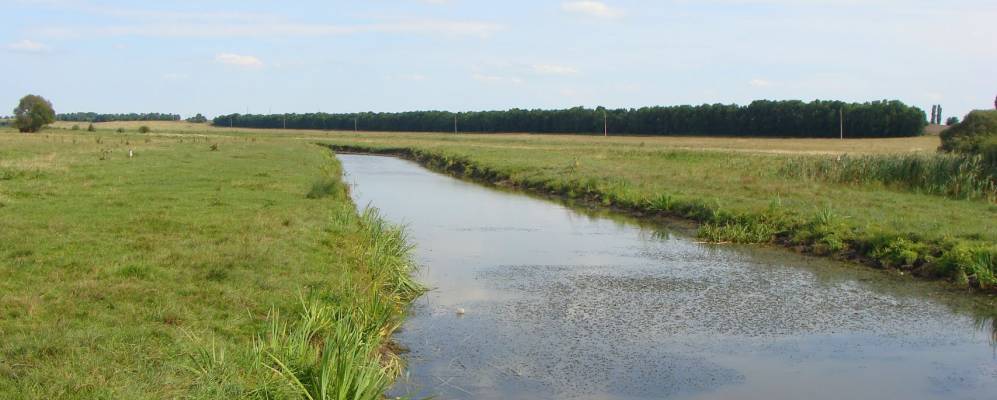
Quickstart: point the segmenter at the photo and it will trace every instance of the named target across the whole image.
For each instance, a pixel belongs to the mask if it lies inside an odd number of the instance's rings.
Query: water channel
[[[968,294],[954,293],[942,285],[897,276],[863,267],[803,256],[781,249],[722,246],[697,243],[686,227],[583,210],[554,201],[470,183],[429,171],[414,163],[393,157],[340,154],[355,203],[379,208],[388,220],[406,225],[420,266],[419,280],[433,289],[416,303],[397,340],[407,348],[407,376],[399,380],[392,395],[435,398],[514,399],[554,398],[569,399],[796,399],[997,399],[997,367],[992,326]]]

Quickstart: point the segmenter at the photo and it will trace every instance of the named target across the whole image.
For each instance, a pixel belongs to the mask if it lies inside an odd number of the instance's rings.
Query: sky
[[[757,99],[872,101],[891,98],[929,110],[932,104],[942,104],[946,116],[961,116],[972,109],[993,108],[997,86],[997,0],[723,0],[487,1],[451,0],[285,1],[238,0],[185,1],[0,0],[5,22],[0,27],[0,91],[0,114],[10,114],[20,97],[31,92],[50,99],[58,112],[92,111],[105,113],[152,112],[216,115],[231,113],[339,112],[433,110],[467,111],[517,108],[618,107],[715,103],[744,104]]]

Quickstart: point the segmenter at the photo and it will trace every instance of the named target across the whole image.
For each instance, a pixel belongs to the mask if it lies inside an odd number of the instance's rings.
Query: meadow
[[[408,277],[412,267],[403,230],[382,221],[374,210],[357,211],[340,179],[339,164],[328,150],[297,140],[209,135],[121,134],[102,126],[97,132],[47,130],[35,135],[0,129],[0,276],[0,397],[11,399],[64,398],[378,398],[402,366],[391,350],[389,336],[403,318],[408,302],[422,290]]]

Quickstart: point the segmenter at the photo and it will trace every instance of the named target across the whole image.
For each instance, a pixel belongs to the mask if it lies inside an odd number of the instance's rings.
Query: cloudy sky
[[[585,106],[634,107],[649,105],[745,103],[755,99],[835,99],[858,101],[897,99],[929,110],[931,104],[942,103],[947,115],[962,115],[972,108],[992,108],[997,86],[997,2],[991,0],[718,0],[492,1],[446,0],[293,1],[224,0],[196,1],[0,0],[5,23],[0,24],[0,104],[7,115],[22,95],[35,92],[52,100],[58,111],[205,113],[210,116],[224,113],[397,111],[433,109],[460,110]]]

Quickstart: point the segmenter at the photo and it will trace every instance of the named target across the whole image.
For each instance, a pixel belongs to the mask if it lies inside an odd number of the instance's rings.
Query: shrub
[[[124,128],[119,128],[115,131],[119,133],[123,133],[125,132]]]
[[[147,133],[151,132],[151,129],[147,126],[143,125],[138,128],[138,132],[141,133]]]
[[[88,126],[87,131],[90,132],[95,132],[96,130],[92,122]]]
[[[78,124],[74,124],[71,128],[71,130],[76,131],[80,130],[80,126]]]
[[[962,122],[942,132],[941,137],[942,141],[941,150],[950,152],[973,153],[979,153],[983,144],[997,135],[997,110],[976,110],[969,113]]]
[[[18,128],[20,132],[36,132],[44,126],[49,124],[55,121],[55,113],[51,103],[47,100],[40,96],[34,95],[26,95],[20,101],[17,107],[14,109],[15,117],[14,125]]]

